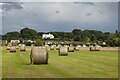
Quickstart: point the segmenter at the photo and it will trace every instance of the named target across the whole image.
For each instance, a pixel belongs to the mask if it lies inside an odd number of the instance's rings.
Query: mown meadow
[[[112,51],[81,51],[69,52],[68,56],[58,56],[58,51],[56,50],[49,50],[49,57],[48,64],[32,65],[30,63],[30,47],[27,47],[27,51],[23,52],[21,52],[18,50],[14,53],[10,53],[9,50],[6,50],[6,47],[2,47],[2,77],[5,78],[117,78],[118,76],[118,52]]]

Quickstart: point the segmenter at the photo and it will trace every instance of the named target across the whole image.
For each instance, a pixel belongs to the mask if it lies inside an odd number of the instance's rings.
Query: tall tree
[[[16,32],[10,32],[6,33],[3,37],[3,39],[10,41],[11,40],[20,39],[20,33],[15,31]]]
[[[74,41],[80,41],[81,35],[81,30],[79,29],[75,29],[71,32],[74,34]]]
[[[72,32],[73,34],[79,36],[81,34],[81,30],[79,29],[74,29]]]
[[[33,40],[37,38],[36,35],[37,35],[37,31],[32,29],[27,28],[23,28],[20,32],[23,39],[32,39]]]

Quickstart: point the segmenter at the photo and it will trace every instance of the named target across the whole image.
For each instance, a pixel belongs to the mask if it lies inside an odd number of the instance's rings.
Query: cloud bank
[[[9,31],[18,31],[23,28],[25,27],[29,27],[37,30],[38,31],[71,31],[75,28],[78,28],[83,30],[88,29],[92,29],[104,31],[108,31],[112,32],[118,29],[118,6],[117,2],[21,2],[10,2],[12,3],[7,2],[7,3],[1,4],[3,5],[1,10],[0,13],[2,13],[3,29],[3,34]]]

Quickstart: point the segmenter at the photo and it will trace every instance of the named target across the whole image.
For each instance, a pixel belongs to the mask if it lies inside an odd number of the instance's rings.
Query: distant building
[[[20,43],[20,40],[11,40],[10,43]]]
[[[106,42],[101,43],[104,45],[106,45]]]
[[[28,40],[26,41],[32,43],[35,42],[31,40]]]
[[[33,43],[36,41],[28,40],[22,40],[22,43],[28,42]]]
[[[54,35],[49,33],[50,34],[43,34],[42,37],[44,39],[49,39],[47,38],[52,39],[54,38]]]

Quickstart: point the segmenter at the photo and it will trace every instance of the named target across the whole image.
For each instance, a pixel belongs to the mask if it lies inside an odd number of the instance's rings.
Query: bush
[[[76,42],[72,42],[72,45],[75,46],[79,45],[80,44]]]
[[[44,45],[44,41],[39,39],[37,41],[36,39],[35,46],[43,46]]]
[[[25,42],[23,43],[27,46],[31,46],[32,43],[30,42]]]

